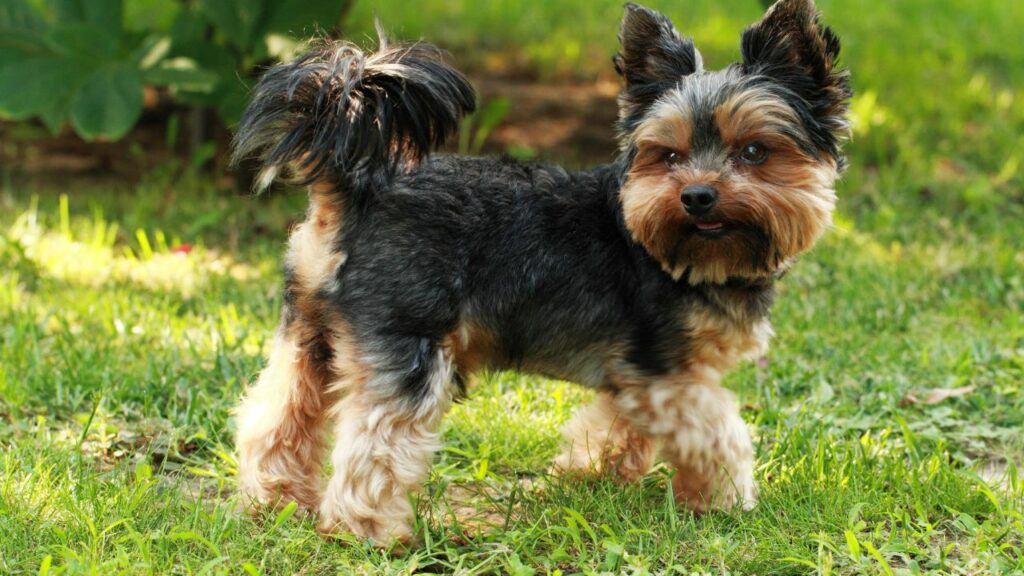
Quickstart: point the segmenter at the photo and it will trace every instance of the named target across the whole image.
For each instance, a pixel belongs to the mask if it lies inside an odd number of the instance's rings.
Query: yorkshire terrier
[[[675,469],[671,484],[678,501],[696,511],[754,505],[753,446],[733,394],[720,386],[723,375],[740,361],[763,355],[773,331],[768,320],[776,282],[830,225],[835,200],[834,183],[846,164],[840,149],[848,131],[849,74],[837,65],[839,40],[820,20],[812,0],[780,0],[741,35],[742,61],[719,71],[704,71],[700,54],[664,15],[632,3],[625,7],[614,65],[624,84],[618,102],[619,155],[613,163],[574,173],[556,166],[499,159],[430,154],[475,107],[471,84],[430,44],[387,44],[368,54],[348,43],[325,42],[296,60],[271,68],[259,81],[236,136],[234,157],[259,162],[258,189],[280,177],[309,188],[308,216],[291,234],[286,255],[283,309],[267,366],[236,408],[240,490],[249,502],[275,504],[293,501],[319,515],[319,530],[328,534],[348,531],[384,544],[410,539],[414,512],[408,496],[427,478],[443,417],[475,371],[506,368],[571,381],[596,389],[596,398],[564,427],[565,448],[552,467],[559,472],[612,474],[625,481],[639,480],[650,468],[657,452]],[[320,474],[333,434],[332,477],[325,484]]]

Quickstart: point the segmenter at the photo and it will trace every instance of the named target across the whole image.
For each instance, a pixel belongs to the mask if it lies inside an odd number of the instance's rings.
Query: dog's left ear
[[[767,12],[762,20],[746,29],[740,38],[744,72],[770,77],[792,91],[809,105],[810,113],[825,131],[834,135],[844,134],[848,129],[846,110],[851,93],[848,70],[836,67],[841,43],[829,27],[819,24],[819,15],[813,0],[778,0]]]
[[[625,87],[620,98],[620,120],[625,121],[654,102],[660,95],[678,83],[683,77],[702,70],[702,59],[691,39],[681,37],[669,19],[663,14],[630,2],[626,6],[619,34],[620,50],[613,60],[617,72],[625,81]]]

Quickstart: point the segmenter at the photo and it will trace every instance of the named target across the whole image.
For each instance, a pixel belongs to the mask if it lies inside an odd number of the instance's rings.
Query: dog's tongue
[[[708,223],[702,222],[697,222],[696,227],[701,230],[713,230],[721,228],[724,225],[720,222],[712,222]]]

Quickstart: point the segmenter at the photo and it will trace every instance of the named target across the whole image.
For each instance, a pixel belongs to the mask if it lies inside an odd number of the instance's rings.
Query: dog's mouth
[[[730,228],[726,223],[719,221],[698,221],[694,224],[696,234],[702,237],[709,238],[717,238],[728,234]]]

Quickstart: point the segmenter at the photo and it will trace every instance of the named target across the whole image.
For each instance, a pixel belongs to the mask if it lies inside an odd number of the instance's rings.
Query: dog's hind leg
[[[268,364],[257,380],[247,391],[236,411],[239,488],[250,504],[262,503],[280,506],[292,500],[308,510],[315,510],[319,503],[321,463],[326,447],[324,408],[330,350],[320,334],[294,322],[287,326],[283,324],[275,337]]]
[[[334,472],[324,493],[320,509],[319,529],[324,535],[348,530],[360,537],[370,538],[380,545],[387,545],[395,541],[406,542],[412,537],[413,510],[408,497],[426,480],[434,453],[440,446],[440,424],[452,400],[452,362],[448,351],[425,339],[404,337],[398,342],[389,342],[388,359],[371,362],[372,370],[362,382],[342,384],[344,397],[334,408],[336,444],[332,456]],[[346,353],[343,345],[335,347],[336,358],[341,362]]]
[[[615,406],[614,399],[609,393],[598,393],[592,403],[580,409],[570,421],[563,427],[562,432],[565,442],[563,453],[556,458],[553,464],[553,472],[562,474],[569,473],[598,474],[608,472],[627,482],[639,480],[651,467],[655,454],[655,446],[652,439],[635,428]]]
[[[280,323],[266,367],[246,393],[236,411],[239,488],[252,501],[278,505],[293,501],[310,510],[317,509],[322,485],[321,467],[326,449],[326,409],[333,399],[326,388],[335,378],[330,361],[333,353],[331,342],[335,330],[324,311],[325,307],[318,293],[331,283],[345,256],[334,247],[342,225],[341,204],[327,185],[310,189],[310,207],[306,219],[291,235],[286,259],[285,302]]]

